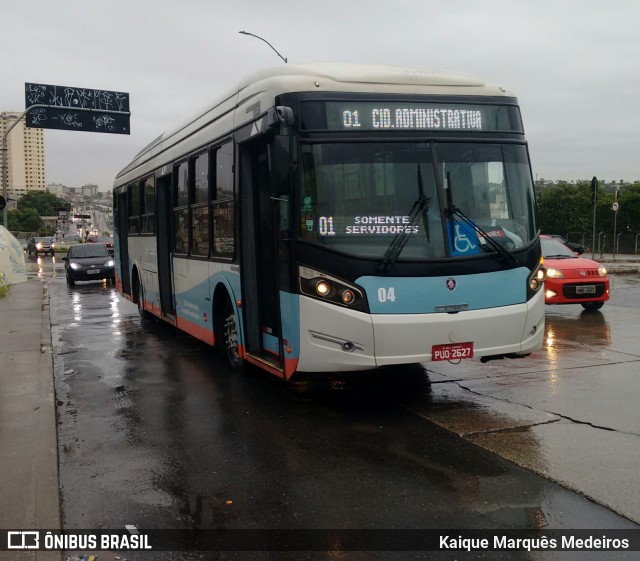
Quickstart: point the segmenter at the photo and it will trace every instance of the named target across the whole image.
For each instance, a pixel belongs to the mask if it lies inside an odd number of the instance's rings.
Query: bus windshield
[[[346,253],[382,259],[389,253],[390,246],[399,245],[398,258],[422,259],[479,254],[482,242],[475,231],[462,230],[449,208],[455,207],[486,233],[509,249],[518,249],[535,238],[533,189],[527,152],[524,145],[471,143],[373,143],[351,142],[344,143],[306,144],[301,147],[302,180],[300,203],[300,239]],[[398,245],[398,237],[405,237]]]

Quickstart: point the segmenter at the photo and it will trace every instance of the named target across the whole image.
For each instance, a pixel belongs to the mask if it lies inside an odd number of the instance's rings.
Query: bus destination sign
[[[328,101],[303,104],[303,128],[308,130],[361,131],[410,130],[457,131],[492,131],[523,132],[519,112],[516,106],[506,105],[418,102],[352,101]]]
[[[331,121],[337,119],[338,129],[341,121],[343,129],[356,129],[362,127],[366,129],[429,129],[452,130],[483,130],[483,116],[482,111],[477,109],[437,107],[422,107],[408,104],[400,106],[396,104],[385,106],[381,103],[376,107],[367,107],[352,109],[342,109],[342,103],[335,113],[330,113]],[[328,109],[332,109],[330,103]]]

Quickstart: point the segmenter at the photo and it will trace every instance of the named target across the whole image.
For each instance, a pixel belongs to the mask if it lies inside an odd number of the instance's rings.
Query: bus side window
[[[212,194],[213,198],[211,202],[212,208],[213,243],[213,256],[219,258],[233,258],[235,251],[235,212],[233,178],[233,145],[230,141],[215,149],[215,188]]]
[[[191,243],[190,254],[198,256],[208,257],[209,253],[209,209],[208,202],[209,180],[209,153],[205,152],[190,160],[190,197],[191,223]]]
[[[188,225],[188,163],[185,161],[174,168],[174,191],[173,195],[174,215],[174,252],[180,254],[187,254],[189,246]]]
[[[140,186],[138,182],[133,184],[129,185],[127,195],[128,195],[129,219],[129,234],[138,234],[140,231]]]
[[[155,180],[153,176],[150,176],[143,181],[142,185],[143,193],[142,191],[141,229],[141,233],[154,234],[155,232]]]

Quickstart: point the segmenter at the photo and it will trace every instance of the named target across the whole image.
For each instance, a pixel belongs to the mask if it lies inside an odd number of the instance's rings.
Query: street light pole
[[[8,135],[13,129],[31,110],[44,107],[52,107],[48,105],[37,104],[29,107],[9,126],[3,135],[2,140],[2,191],[5,201],[8,201]],[[8,204],[3,210],[3,223],[6,229],[8,226]],[[81,108],[76,109],[79,111],[85,110]]]
[[[287,63],[287,58],[283,57],[267,40],[259,36],[249,32],[243,31],[239,31],[240,34],[242,34],[254,37],[264,42],[286,63]]]
[[[597,190],[598,182],[597,177],[594,176],[591,183],[592,197],[593,212],[592,225],[592,259],[595,259],[595,249],[596,227],[596,220],[597,198]],[[598,236],[598,247],[600,244],[600,239]]]

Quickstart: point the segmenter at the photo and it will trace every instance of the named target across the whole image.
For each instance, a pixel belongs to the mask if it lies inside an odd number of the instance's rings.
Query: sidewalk
[[[605,265],[609,273],[616,274],[631,274],[640,272],[640,255],[628,254],[620,254],[614,255],[610,253],[601,254],[595,253],[595,261],[596,261]],[[581,256],[590,259],[591,259],[591,252],[586,252]]]
[[[39,279],[30,279],[25,282],[11,285],[6,296],[0,300],[0,528],[20,530],[37,529],[61,529],[54,385],[47,285]],[[61,552],[3,552],[3,559],[14,561],[21,560],[60,560]]]

